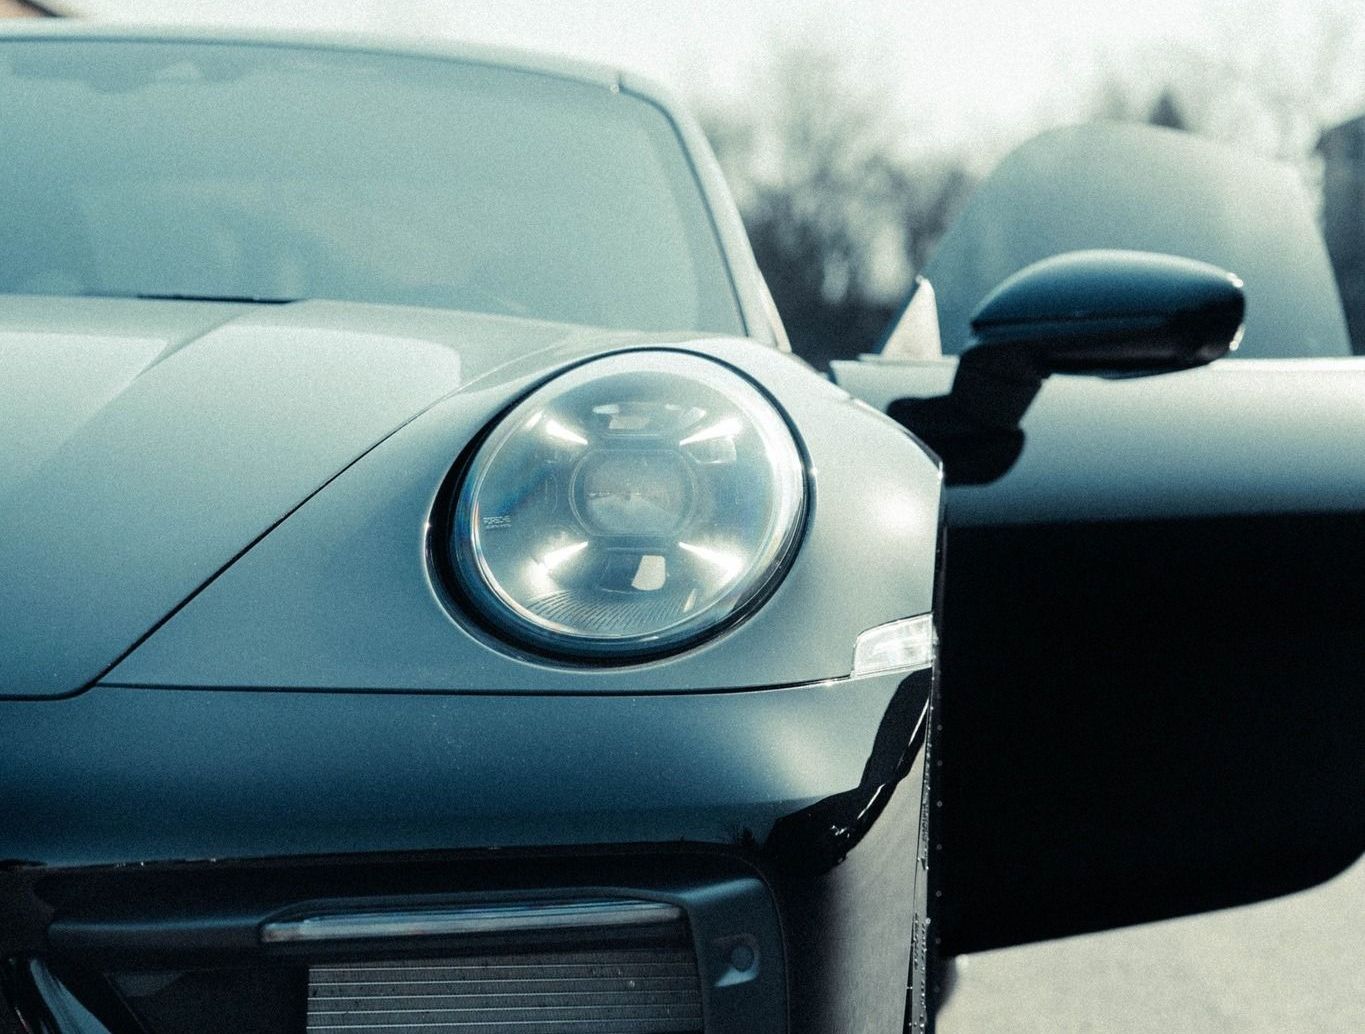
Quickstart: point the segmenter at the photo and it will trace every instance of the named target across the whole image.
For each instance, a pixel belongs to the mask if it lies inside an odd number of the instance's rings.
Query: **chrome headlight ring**
[[[718,362],[685,351],[645,350],[613,354],[583,363],[539,386],[508,411],[478,445],[459,479],[447,539],[447,560],[461,596],[503,637],[538,652],[581,659],[629,660],[674,651],[696,643],[749,612],[771,592],[788,568],[802,534],[808,501],[805,463],[797,439],[776,406],[746,377]]]

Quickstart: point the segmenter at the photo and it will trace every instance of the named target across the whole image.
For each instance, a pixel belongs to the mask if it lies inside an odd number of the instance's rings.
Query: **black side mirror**
[[[1024,439],[1019,423],[1047,377],[1053,373],[1135,376],[1175,371],[1207,364],[1235,348],[1241,336],[1245,304],[1241,282],[1233,275],[1208,264],[1171,256],[1129,251],[1079,251],[1037,262],[1007,279],[985,298],[971,319],[974,345],[962,354],[950,393],[935,398],[895,400],[886,411],[941,455],[948,484],[982,484],[999,478],[1011,467],[1022,450]]]

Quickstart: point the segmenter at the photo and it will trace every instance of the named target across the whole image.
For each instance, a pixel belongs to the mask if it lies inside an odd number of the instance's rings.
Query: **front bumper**
[[[265,960],[258,930],[268,916],[315,901],[334,911],[390,899],[414,902],[603,895],[676,902],[686,915],[701,973],[707,1033],[898,1031],[904,1024],[912,935],[923,922],[921,745],[933,674],[928,670],[759,691],[637,695],[386,694],[96,688],[66,700],[0,703],[8,743],[0,783],[0,958],[48,960],[88,992],[111,968],[219,967]],[[749,938],[766,960],[761,979],[724,982],[734,938]],[[26,961],[17,971],[30,996],[38,991]]]

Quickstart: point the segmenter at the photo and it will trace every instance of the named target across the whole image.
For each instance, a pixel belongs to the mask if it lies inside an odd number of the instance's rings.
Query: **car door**
[[[948,492],[940,721],[932,828],[939,950],[952,955],[1226,907],[1304,888],[1342,871],[1365,850],[1365,459],[1365,358],[1352,357],[1326,255],[1296,174],[1182,134],[1136,126],[1092,126],[1048,133],[1012,154],[980,190],[925,271],[925,281],[882,354],[833,365],[838,383],[875,406],[946,391],[959,353],[970,345],[969,315],[993,285],[1035,260],[1080,248],[1125,248],[1181,255],[1222,266],[1243,279],[1248,312],[1240,352],[1204,368],[1136,380],[1053,375],[1023,419],[1024,446],[1015,465],[991,483],[956,485]]]

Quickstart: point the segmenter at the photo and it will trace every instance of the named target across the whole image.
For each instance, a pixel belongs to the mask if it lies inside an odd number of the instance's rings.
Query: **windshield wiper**
[[[242,295],[218,295],[183,293],[140,293],[134,296],[139,299],[239,303],[274,305],[288,304],[300,300],[295,298],[283,298]]]

